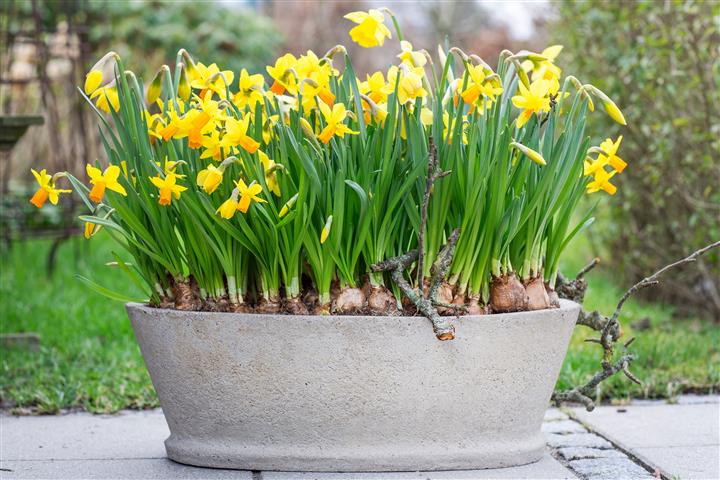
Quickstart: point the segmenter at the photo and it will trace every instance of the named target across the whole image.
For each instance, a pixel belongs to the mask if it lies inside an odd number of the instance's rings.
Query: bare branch
[[[584,277],[584,275],[590,271],[594,268],[600,263],[600,259],[596,257],[588,264],[580,270],[576,276],[576,280],[579,280]]]
[[[694,252],[690,255],[680,260],[665,266],[650,276],[645,278],[631,287],[623,296],[620,300],[612,317],[611,321],[615,322],[619,318],[623,305],[628,298],[642,288],[660,283],[660,282],[656,279],[669,270],[687,263],[693,262],[700,256],[714,248],[720,247],[720,241],[717,241]]]

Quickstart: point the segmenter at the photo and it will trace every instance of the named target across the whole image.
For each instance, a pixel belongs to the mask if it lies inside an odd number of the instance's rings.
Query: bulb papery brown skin
[[[347,314],[360,313],[366,308],[366,297],[363,291],[358,288],[348,287],[344,287],[333,293],[331,307],[331,312],[335,314]]]
[[[550,308],[551,306],[550,300],[546,290],[542,276],[541,275],[529,279],[524,283],[525,289],[528,296],[528,310],[540,310]]]
[[[368,310],[371,315],[397,315],[401,313],[398,309],[396,298],[388,288],[382,285],[373,285],[368,282],[366,282],[364,289],[367,298]]]
[[[454,301],[453,289],[451,285],[447,282],[443,281],[438,288],[436,300],[440,303],[445,304],[450,304]],[[437,310],[439,314],[444,315],[453,315],[457,312],[453,309],[440,306],[436,306]]]
[[[551,308],[560,308],[560,299],[558,294],[547,282],[545,284],[545,288],[548,295],[549,300]]]
[[[284,309],[288,314],[295,315],[308,315],[310,312],[307,306],[300,297],[295,297],[284,300]]]
[[[529,299],[524,287],[513,272],[493,278],[490,291],[490,306],[493,312],[502,313],[521,311],[527,310]]]

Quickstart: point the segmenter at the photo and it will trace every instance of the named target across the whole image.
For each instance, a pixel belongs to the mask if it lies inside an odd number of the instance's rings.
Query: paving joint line
[[[673,480],[674,477],[667,474],[658,467],[655,467],[641,458],[630,450],[624,447],[605,435],[596,430],[590,425],[585,423],[577,417],[573,411],[566,408],[562,408],[561,411],[567,415],[571,420],[576,422],[585,428],[589,432],[602,438],[608,442],[613,446],[612,450],[615,450],[624,453],[632,462],[641,467],[652,475],[657,477],[658,475],[663,480]],[[572,467],[573,466],[562,464],[574,472],[577,473]],[[554,454],[556,449],[553,449]]]

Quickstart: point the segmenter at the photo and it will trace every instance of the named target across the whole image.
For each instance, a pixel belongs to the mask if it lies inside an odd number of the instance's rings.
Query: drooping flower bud
[[[517,142],[513,142],[509,145],[515,148],[533,161],[539,165],[544,166],[546,165],[546,161],[540,153],[528,147]]]
[[[294,205],[296,202],[298,198],[299,194],[296,194],[293,196],[284,204],[279,213],[279,217],[281,218],[285,216]]]

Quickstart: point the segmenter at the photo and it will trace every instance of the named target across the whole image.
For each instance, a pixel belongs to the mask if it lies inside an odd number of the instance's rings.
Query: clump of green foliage
[[[720,52],[720,3],[701,2],[615,2],[611,3],[575,2],[561,4],[555,32],[558,41],[566,46],[564,61],[579,77],[599,87],[622,105],[629,125],[623,143],[624,155],[635,160],[620,189],[621,207],[600,214],[610,219],[608,228],[597,229],[611,254],[606,256],[624,276],[623,283],[630,284],[647,274],[720,236]],[[697,261],[697,266],[676,271],[655,288],[644,293],[720,320],[720,254],[712,252]],[[606,122],[608,128],[613,125],[604,118],[596,117],[594,121]]]

